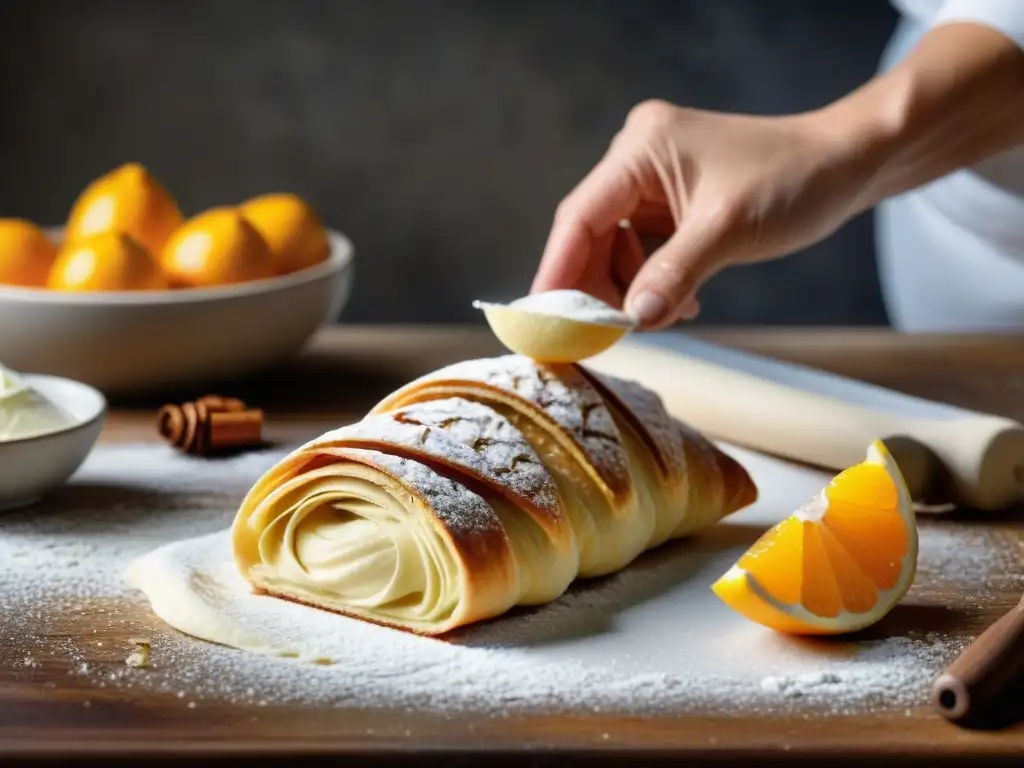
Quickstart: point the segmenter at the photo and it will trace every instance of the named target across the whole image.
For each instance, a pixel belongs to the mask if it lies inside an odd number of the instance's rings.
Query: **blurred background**
[[[357,256],[355,291],[341,318],[349,323],[483,322],[469,304],[473,298],[511,298],[527,292],[557,202],[598,159],[633,104],[650,96],[707,109],[776,113],[818,107],[870,78],[897,17],[886,0],[238,0],[0,0],[0,214],[59,224],[83,185],[125,161],[142,161],[176,195],[186,214],[272,190],[292,191],[311,201],[327,224],[353,238]],[[885,324],[876,274],[870,216],[862,216],[822,244],[781,262],[733,270],[716,278],[703,294],[702,324]]]

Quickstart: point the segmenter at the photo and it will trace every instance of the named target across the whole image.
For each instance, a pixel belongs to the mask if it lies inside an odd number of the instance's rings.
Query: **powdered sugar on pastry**
[[[630,483],[627,460],[620,433],[601,396],[578,370],[571,366],[543,366],[521,355],[508,355],[499,357],[459,362],[426,375],[399,390],[376,406],[373,412],[383,412],[405,403],[408,393],[415,393],[412,398],[421,399],[427,384],[437,383],[441,388],[445,382],[478,382],[515,395],[535,405],[571,437],[590,462],[600,479],[616,495],[629,493]]]
[[[501,525],[488,504],[478,495],[461,484],[439,474],[419,462],[388,454],[380,451],[357,449],[345,449],[345,454],[359,460],[363,460],[400,480],[402,484],[415,490],[424,500],[451,533],[466,536],[477,535],[485,532],[502,533]]]
[[[415,403],[388,413],[370,416],[361,421],[325,435],[317,442],[365,443],[404,448],[412,452],[435,458],[448,465],[458,467],[494,484],[521,506],[537,511],[555,519],[560,515],[556,486],[534,449],[518,429],[492,408],[461,398],[448,398],[440,400]]]
[[[625,406],[622,410],[627,417],[631,416],[638,430],[649,439],[656,459],[668,478],[686,478],[686,458],[676,421],[667,413],[659,395],[634,382],[606,374],[596,374],[583,368],[582,372],[590,379],[606,389]]]

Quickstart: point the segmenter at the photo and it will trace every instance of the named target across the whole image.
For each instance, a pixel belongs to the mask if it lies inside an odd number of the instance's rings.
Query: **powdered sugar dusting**
[[[680,433],[673,418],[668,414],[660,397],[654,392],[636,382],[605,374],[597,374],[587,370],[587,374],[593,377],[619,399],[627,409],[631,411],[654,446],[656,455],[670,479],[685,478],[687,473],[686,458]]]
[[[761,679],[760,687],[770,700],[785,704],[799,701],[805,705],[812,705],[838,711],[854,711],[861,708],[894,708],[909,707],[925,703],[924,695],[934,679],[936,671],[941,669],[967,645],[967,640],[925,635],[921,638],[894,637],[885,641],[866,644],[853,662],[831,665],[829,669],[785,675],[769,675]],[[914,659],[916,666],[907,665],[906,659]]]
[[[374,450],[350,448],[344,448],[344,455],[382,470],[397,480],[412,492],[421,497],[456,540],[486,533],[499,534],[504,541],[504,529],[490,505],[481,497],[461,484],[441,475],[419,462]]]
[[[582,322],[628,328],[633,328],[637,322],[635,317],[581,291],[568,289],[561,289],[531,294],[511,302],[508,307],[537,314],[554,316]]]
[[[0,514],[0,592],[6,600],[46,605],[48,597],[85,598],[125,594],[120,572],[131,559],[163,543],[190,536],[222,530],[229,526],[244,496],[254,482],[285,454],[279,450],[258,451],[227,459],[204,460],[185,455],[163,445],[99,445],[70,483],[34,507]]]
[[[79,685],[94,689],[158,691],[197,709],[215,701],[254,707],[287,705],[387,708],[416,707],[454,713],[469,711],[491,714],[550,711],[625,713],[797,713],[811,710],[839,714],[882,709],[896,714],[924,704],[932,678],[969,640],[948,636],[944,594],[957,585],[967,585],[979,603],[994,599],[996,589],[1018,588],[1019,547],[988,527],[922,521],[919,588],[864,640],[796,641],[764,630],[730,612],[707,589],[764,528],[821,485],[824,475],[728,447],[765,491],[757,503],[698,537],[657,549],[614,577],[580,583],[553,604],[467,628],[444,640],[418,637],[267,597],[233,596],[242,579],[232,570],[222,537],[247,489],[284,454],[275,451],[216,461],[186,458],[162,446],[99,446],[70,486],[37,508],[0,515],[0,596],[0,639],[23,664],[12,675],[30,677],[41,659],[58,660]],[[338,661],[328,667],[248,654],[182,637],[149,615],[142,597],[124,585],[120,575],[132,559],[164,543],[214,533],[177,560],[191,568],[210,567],[222,586],[212,596],[257,630],[332,654]],[[151,667],[139,670],[125,665],[130,637],[139,635],[151,640]]]
[[[385,414],[368,416],[361,421],[323,436],[325,442],[344,441],[358,439],[402,447],[417,453],[438,458],[450,465],[464,468],[502,488],[522,506],[543,511],[552,518],[561,517],[555,483],[526,437],[506,419],[489,407],[460,398],[438,400],[412,404]]]
[[[428,383],[450,383],[457,387],[458,382],[481,382],[524,399],[538,408],[569,434],[594,467],[599,476],[614,493],[628,493],[631,485],[627,459],[620,435],[612,417],[601,396],[575,367],[567,365],[541,365],[519,354],[459,362],[426,375],[399,390],[381,405],[386,410],[390,402],[401,403],[404,395],[418,392]]]

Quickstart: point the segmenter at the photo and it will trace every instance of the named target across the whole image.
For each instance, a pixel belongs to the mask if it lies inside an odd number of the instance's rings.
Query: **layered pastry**
[[[646,550],[706,528],[757,499],[757,488],[743,467],[701,435],[668,415],[659,397],[636,383],[595,373],[577,364],[543,365],[516,354],[455,364],[421,377],[385,398],[360,422],[324,434],[290,453],[262,476],[245,497],[231,528],[235,563],[256,591],[431,636],[502,614],[513,607],[548,603],[562,594],[575,579],[610,574],[623,568]]]

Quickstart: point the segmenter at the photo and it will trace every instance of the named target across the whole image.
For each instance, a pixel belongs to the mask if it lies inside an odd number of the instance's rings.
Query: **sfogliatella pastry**
[[[455,364],[415,380],[383,400],[360,422],[322,435],[289,454],[261,477],[245,498],[232,526],[234,557],[242,573],[257,591],[432,636],[503,613],[514,606],[543,604],[560,596],[574,579],[612,573],[626,566],[645,550],[705,528],[755,500],[758,492],[744,468],[700,435],[667,415],[658,396],[634,383],[593,373],[578,365],[542,365],[516,354]]]

